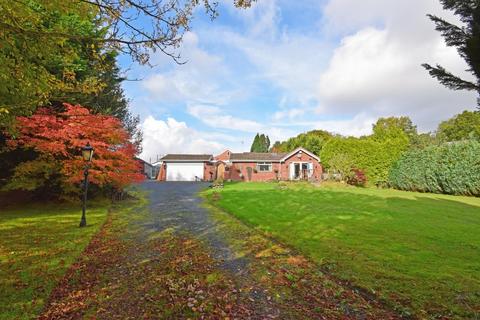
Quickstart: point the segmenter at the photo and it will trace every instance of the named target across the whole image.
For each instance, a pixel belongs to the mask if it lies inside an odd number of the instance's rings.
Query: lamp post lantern
[[[82,215],[80,225],[80,227],[84,227],[87,225],[86,220],[86,203],[87,199],[88,181],[88,174],[89,166],[93,156],[93,152],[94,150],[92,146],[88,143],[83,147],[82,148],[82,156],[86,164],[85,163],[84,172],[84,194],[83,198]]]

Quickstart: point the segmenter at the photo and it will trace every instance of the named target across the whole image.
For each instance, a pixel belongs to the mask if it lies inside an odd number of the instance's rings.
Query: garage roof
[[[160,159],[160,161],[181,162],[203,162],[212,160],[213,156],[214,155],[202,154],[168,154],[166,155]]]

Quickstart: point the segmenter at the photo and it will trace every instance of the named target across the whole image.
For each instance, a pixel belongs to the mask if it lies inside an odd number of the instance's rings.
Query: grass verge
[[[78,228],[81,213],[80,206],[62,204],[42,204],[38,203],[25,206],[20,206],[0,210],[0,319],[29,319],[34,318],[39,314],[54,286],[61,279],[65,272],[81,253],[94,235],[105,221],[107,215],[108,203],[93,203],[88,210],[87,217],[88,226],[84,228]]]

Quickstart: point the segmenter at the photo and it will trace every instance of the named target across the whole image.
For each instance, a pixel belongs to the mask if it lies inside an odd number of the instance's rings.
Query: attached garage
[[[173,181],[202,181],[207,180],[211,177],[205,177],[205,171],[207,167],[213,159],[213,155],[193,154],[168,154],[160,159],[162,164],[161,169],[160,180]]]
[[[204,163],[168,163],[166,166],[167,177],[166,178],[167,181],[189,181],[204,180]]]

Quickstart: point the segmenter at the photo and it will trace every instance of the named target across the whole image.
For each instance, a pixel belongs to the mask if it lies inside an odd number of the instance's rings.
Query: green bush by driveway
[[[302,184],[287,184],[287,188],[274,183],[227,184],[216,196],[212,196],[214,191],[208,191],[207,196],[217,206],[229,212],[248,224],[295,248],[308,256],[338,277],[374,292],[394,306],[406,313],[412,313],[421,317],[471,318],[480,313],[480,199],[389,190],[348,187],[314,187]]]

